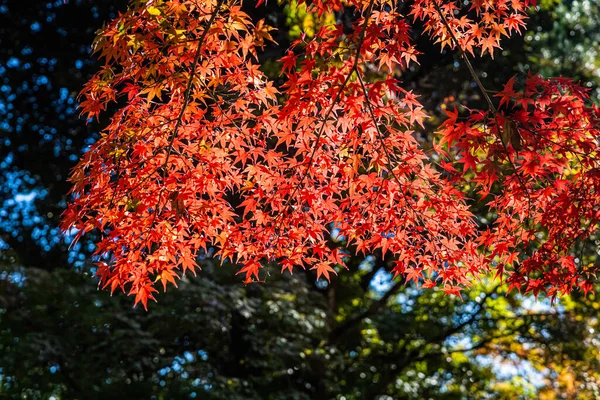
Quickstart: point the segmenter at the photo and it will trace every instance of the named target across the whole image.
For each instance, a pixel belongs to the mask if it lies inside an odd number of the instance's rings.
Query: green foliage
[[[529,56],[529,61],[533,69],[538,71],[546,76],[569,75],[576,80],[580,80],[582,85],[593,88],[596,101],[600,98],[600,17],[600,3],[595,0],[570,0],[568,1],[543,3],[543,9],[547,9],[548,28],[530,29],[525,38],[525,48]]]
[[[320,27],[328,25],[335,24],[335,16],[330,13],[326,13],[319,17],[316,13],[308,13],[306,3],[298,4],[297,1],[286,2],[284,6],[284,10],[286,24],[289,28],[288,33],[289,39],[294,40],[300,38],[302,34],[306,34],[309,37],[313,37]]]
[[[501,398],[534,398],[541,393],[571,393],[574,387],[584,396],[597,396],[598,345],[597,299],[566,299],[554,307],[519,296],[505,296],[502,286],[480,283],[461,300],[433,290],[424,291],[392,282],[383,261],[370,258],[353,260],[351,272],[343,273],[329,285],[314,282],[313,273],[280,276],[276,273],[266,283],[243,286],[231,277],[235,267],[204,260],[202,278],[184,278],[179,289],[167,292],[150,312],[131,308],[130,299],[96,290],[88,274],[62,270],[49,272],[32,268],[22,269],[3,263],[1,278],[0,348],[3,354],[0,393],[5,397],[78,399],[123,398],[294,399],[433,398],[437,399],[484,398],[495,392]]]

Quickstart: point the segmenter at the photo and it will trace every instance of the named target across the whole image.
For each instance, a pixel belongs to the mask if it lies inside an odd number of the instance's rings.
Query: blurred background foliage
[[[203,272],[184,278],[178,289],[170,288],[148,312],[132,307],[132,298],[99,290],[89,260],[93,242],[82,242],[72,248],[56,228],[70,188],[65,179],[79,156],[96,139],[104,121],[82,121],[76,109],[78,92],[97,65],[88,52],[96,30],[126,6],[123,0],[67,0],[44,1],[0,0],[0,398],[30,399],[430,399],[489,398],[600,399],[600,341],[598,315],[600,300],[595,294],[584,298],[576,293],[551,305],[548,301],[509,293],[496,281],[481,279],[460,299],[432,290],[422,290],[395,280],[389,273],[391,260],[375,255],[351,258],[349,271],[340,271],[330,284],[316,280],[313,272],[280,275],[278,265],[269,266],[265,283],[243,286],[232,265],[220,265],[209,257],[202,260]],[[496,90],[516,72],[540,72],[546,76],[569,75],[590,89],[595,102],[600,97],[600,2],[593,0],[542,0],[524,36],[504,42],[503,51],[493,60],[487,57],[473,61],[487,87]],[[420,132],[425,146],[446,108],[463,103],[483,103],[470,76],[453,52],[442,52],[421,35],[417,24],[413,34],[421,52],[418,65],[397,73],[403,84],[419,93],[430,114],[432,124]],[[337,21],[351,29],[352,9],[318,18],[305,10],[270,2],[258,11],[248,2],[248,11],[254,19],[264,18],[278,29],[274,37],[281,47],[268,47],[259,57],[264,70],[278,80],[276,59],[301,32],[312,33],[321,25]],[[485,221],[486,211],[482,209],[479,216]],[[585,244],[597,248],[598,241]]]

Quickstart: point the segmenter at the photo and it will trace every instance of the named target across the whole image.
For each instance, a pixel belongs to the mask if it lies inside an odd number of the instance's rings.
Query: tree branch
[[[357,325],[365,319],[371,316],[382,307],[386,305],[388,300],[395,294],[397,293],[400,288],[404,286],[404,284],[400,279],[379,299],[373,302],[365,311],[348,318],[330,332],[327,340],[325,344],[332,344],[337,340],[349,329]]]
[[[316,135],[315,145],[311,152],[307,161],[305,170],[300,181],[291,193],[284,207],[284,210],[290,206],[293,198],[303,184],[307,177],[317,151],[319,147],[319,142],[324,132],[327,125],[327,121],[333,111],[335,106],[340,99],[345,88],[352,76],[357,70],[360,58],[360,53],[366,37],[366,32],[375,0],[370,0],[364,16],[364,22],[360,32],[357,47],[355,58],[351,68],[348,73],[344,81],[338,90],[330,106],[322,119],[322,123]],[[276,234],[279,229],[280,223],[276,230]],[[285,213],[281,213],[282,217]]]
[[[472,313],[468,319],[457,325],[450,328],[438,335],[433,338],[429,343],[442,342],[449,337],[459,332],[468,325],[472,324],[485,308],[485,303],[487,299],[501,287],[501,284],[498,284],[492,288],[489,293],[488,293],[477,302],[477,309]]]
[[[460,57],[463,59],[473,78],[478,86],[484,97],[490,109],[495,114],[498,112],[490,97],[487,89],[483,85],[472,65],[467,55],[464,51],[460,46],[458,41],[444,15],[440,7],[436,1],[432,1],[436,10],[439,15],[442,22],[455,45],[458,49]]]

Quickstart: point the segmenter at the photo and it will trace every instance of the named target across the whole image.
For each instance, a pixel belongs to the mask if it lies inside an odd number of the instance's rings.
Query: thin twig
[[[288,198],[288,200],[284,206],[284,211],[279,215],[283,216],[285,211],[290,205],[295,195],[303,184],[307,177],[317,151],[319,147],[319,142],[325,130],[328,118],[329,118],[335,106],[340,99],[343,91],[353,75],[357,70],[361,51],[366,35],[366,31],[370,18],[374,0],[370,0],[364,17],[364,22],[360,32],[359,39],[357,43],[357,48],[354,62],[346,77],[346,78],[338,90],[330,106],[322,119],[322,124],[316,136],[315,146],[306,162],[306,168],[299,183],[295,187]],[[284,219],[282,218],[275,230],[276,235],[279,230]]]
[[[167,150],[167,154],[161,167],[157,167],[147,178],[151,176],[159,170],[164,169],[168,166],[168,162],[173,149],[175,138],[176,140],[178,131],[182,124],[184,114],[190,101],[196,69],[200,59],[202,47],[212,25],[216,19],[225,0],[218,0],[214,10],[211,15],[206,27],[202,33],[198,41],[198,45],[190,70],[190,74],[187,86],[184,95],[184,100],[173,131],[170,136]],[[155,209],[154,208],[152,221],[149,226],[148,234],[144,242],[147,242],[151,230],[155,223],[157,217],[165,187],[163,185],[159,193]]]
[[[459,54],[465,63],[472,77],[475,81],[487,103],[497,122],[498,111],[489,95],[489,91],[483,85],[471,63],[467,55],[461,47],[443,12],[436,0],[432,1],[438,14],[459,53]],[[527,187],[508,151],[508,147],[501,135],[498,135],[501,143],[506,153],[507,159],[513,170],[528,199],[528,207],[526,220],[530,219],[532,204],[531,196]],[[500,127],[497,128],[499,131]]]

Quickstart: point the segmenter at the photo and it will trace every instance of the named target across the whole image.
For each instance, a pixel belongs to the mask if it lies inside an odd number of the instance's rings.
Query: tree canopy
[[[485,86],[471,62],[471,57],[498,57],[502,39],[523,32],[531,0],[460,3],[455,1],[425,0],[406,3],[383,1],[321,1],[292,3],[290,7],[302,7],[320,21],[311,34],[303,33],[278,58],[279,78],[273,79],[260,69],[258,51],[275,41],[264,18],[254,22],[238,1],[135,1],[99,33],[93,47],[105,63],[83,89],[81,107],[88,119],[96,118],[112,102],[118,107],[98,141],[85,153],[71,175],[73,199],[64,214],[63,227],[77,238],[94,230],[101,234],[95,254],[102,286],[127,291],[145,306],[159,285],[174,284],[185,271],[198,269],[196,258],[214,248],[216,257],[238,263],[247,283],[265,279],[261,272],[266,263],[277,262],[285,272],[309,267],[328,280],[349,254],[394,253],[394,272],[428,289],[439,284],[452,295],[489,270],[515,288],[552,297],[579,288],[590,292],[597,267],[584,243],[598,231],[600,173],[598,153],[598,109],[589,102],[588,89],[566,78],[545,78],[537,74],[515,75],[494,91]],[[423,36],[438,44],[441,50],[453,51],[470,74],[485,105],[480,109],[468,102],[446,108],[446,116],[435,128],[435,138],[421,136],[427,116],[417,90],[404,88],[404,74],[420,61],[416,41]],[[481,221],[474,210],[484,205],[493,220]],[[330,234],[343,238],[343,246],[327,244]],[[341,9],[348,20],[336,20]]]

